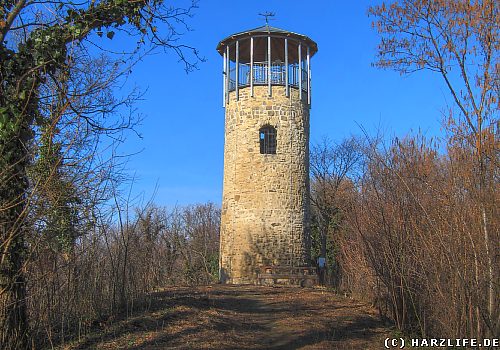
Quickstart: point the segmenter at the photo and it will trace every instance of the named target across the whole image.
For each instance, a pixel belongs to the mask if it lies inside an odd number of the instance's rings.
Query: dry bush
[[[499,334],[499,307],[497,299],[491,306],[490,288],[494,288],[493,295],[499,295],[499,264],[498,255],[500,239],[497,210],[498,188],[497,145],[489,143],[483,156],[491,160],[482,170],[487,181],[480,186],[478,158],[474,151],[451,137],[445,154],[439,154],[435,145],[421,137],[410,137],[402,141],[395,140],[389,150],[372,149],[368,155],[369,159],[361,186],[353,193],[356,198],[348,212],[345,231],[337,234],[335,239],[338,258],[344,275],[343,288],[365,295],[369,293],[382,312],[393,319],[399,329],[415,334],[452,337],[485,337]],[[484,235],[484,221],[489,235]],[[485,137],[495,143],[495,137]]]
[[[31,258],[27,270],[30,298],[28,302],[31,325],[35,338],[41,340],[40,345],[50,346],[83,336],[97,327],[105,327],[116,317],[126,317],[138,311],[147,309],[151,300],[150,292],[172,284],[206,284],[217,280],[219,220],[219,209],[211,203],[171,209],[150,206],[127,213],[122,202],[115,208],[120,214],[110,218],[107,222],[101,222],[79,238],[69,251],[61,252],[40,245]]]

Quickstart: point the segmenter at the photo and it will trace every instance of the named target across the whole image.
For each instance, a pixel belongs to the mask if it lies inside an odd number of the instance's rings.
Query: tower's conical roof
[[[257,36],[262,35],[270,35],[273,37],[287,37],[305,42],[309,47],[311,56],[315,54],[318,50],[317,45],[314,41],[307,36],[278,28],[270,26],[267,23],[266,25],[252,29],[237,33],[231,35],[220,41],[217,47],[217,51],[222,55],[224,51],[224,47],[229,44],[237,40],[243,39],[247,37]]]

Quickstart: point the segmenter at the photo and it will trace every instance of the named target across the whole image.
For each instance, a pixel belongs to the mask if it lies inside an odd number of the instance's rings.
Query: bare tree
[[[337,231],[341,224],[342,219],[342,210],[347,206],[339,199],[342,198],[342,192],[353,186],[362,164],[363,154],[359,140],[353,137],[341,141],[341,143],[335,144],[326,138],[312,148],[310,158],[311,184],[311,201],[313,208],[313,214],[319,242],[319,255],[326,258],[329,254],[333,260],[332,251],[327,255],[328,241],[328,236]]]
[[[85,110],[84,97],[78,99],[82,104],[78,106],[69,93],[78,81],[72,81],[75,59],[80,59],[79,53],[86,52],[89,37],[94,33],[100,36],[105,30],[107,38],[112,39],[116,31],[135,36],[140,43],[149,43],[151,47],[157,46],[173,49],[186,64],[188,70],[193,66],[186,58],[184,51],[188,50],[197,55],[197,50],[176,42],[180,33],[178,25],[186,29],[185,24],[195,4],[186,9],[170,7],[162,1],[90,1],[78,4],[68,1],[47,2],[18,0],[2,2],[0,9],[0,72],[2,83],[0,87],[0,217],[0,321],[1,343],[4,348],[26,348],[28,341],[27,333],[25,271],[27,225],[26,220],[29,216],[31,189],[27,169],[33,158],[31,150],[38,127],[46,136],[46,149],[53,148],[47,155],[54,166],[61,162],[50,136],[56,133],[57,119],[69,112],[92,128],[99,129],[100,123],[93,118],[97,115]],[[44,93],[51,90],[56,92],[51,96]],[[53,218],[58,219],[62,215],[59,211]],[[52,107],[44,110],[44,104]],[[103,116],[110,112],[103,110]]]
[[[462,139],[476,159],[476,177],[478,202],[481,209],[480,220],[476,220],[478,229],[483,235],[482,245],[488,264],[486,268],[489,274],[486,321],[490,335],[497,333],[500,322],[500,306],[495,301],[500,283],[500,263],[495,252],[500,249],[500,240],[494,238],[495,232],[491,231],[497,213],[490,204],[497,196],[490,196],[496,185],[490,181],[498,163],[497,152],[491,152],[491,136],[496,134],[498,126],[498,109],[500,101],[500,28],[499,17],[500,7],[497,0],[485,0],[472,2],[463,0],[444,1],[414,0],[410,1],[397,1],[370,7],[369,13],[376,18],[374,25],[382,37],[379,45],[377,67],[396,69],[404,75],[424,69],[436,72],[441,75],[460,113],[456,114],[451,111],[448,126],[456,140]]]

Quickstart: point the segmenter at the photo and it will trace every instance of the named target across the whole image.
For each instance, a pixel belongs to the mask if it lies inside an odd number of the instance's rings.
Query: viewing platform
[[[218,44],[217,50],[223,57],[223,106],[225,107],[229,100],[229,93],[234,92],[239,100],[239,89],[250,87],[250,94],[253,98],[253,85],[268,86],[268,95],[272,96],[272,85],[285,86],[285,96],[290,97],[290,88],[295,88],[299,90],[301,100],[304,96],[309,106],[311,102],[311,58],[318,50],[316,43],[304,35],[265,25],[254,29],[231,35]]]
[[[305,70],[301,70],[298,64],[293,64],[285,65],[285,62],[274,62],[269,66],[268,62],[255,62],[252,67],[249,63],[241,63],[238,70],[233,67],[229,74],[229,92],[236,91],[236,81],[238,84],[239,88],[246,87],[253,85],[269,85],[267,84],[286,86],[288,81],[288,86],[296,88],[300,88],[305,92],[307,92],[308,84],[308,72]],[[302,76],[301,82],[299,81],[301,74]],[[238,74],[238,79],[236,79],[236,74]]]

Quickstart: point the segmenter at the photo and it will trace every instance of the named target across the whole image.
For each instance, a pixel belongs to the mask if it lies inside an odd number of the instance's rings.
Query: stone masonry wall
[[[235,93],[231,91],[225,117],[224,178],[221,224],[221,281],[225,283],[255,283],[259,266],[276,264],[297,266],[307,264],[309,189],[309,111],[304,93],[301,102],[298,89],[290,88],[290,97],[285,97],[285,88],[281,86],[272,86],[272,96],[268,96],[268,86],[254,86],[254,97],[250,97],[250,87],[240,89],[240,99],[236,102]],[[276,154],[260,154],[259,129],[266,124],[274,126],[277,132],[277,147]]]

